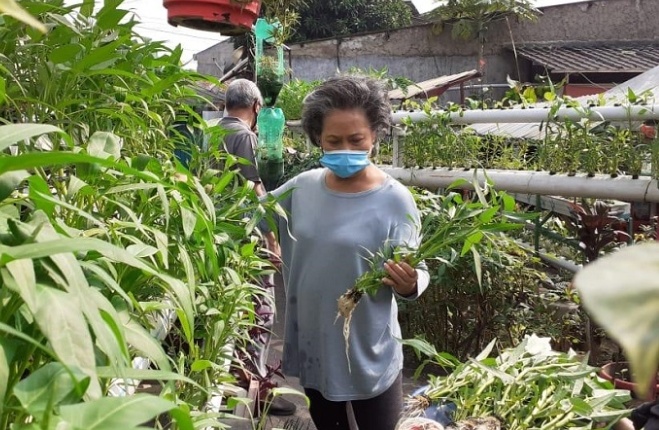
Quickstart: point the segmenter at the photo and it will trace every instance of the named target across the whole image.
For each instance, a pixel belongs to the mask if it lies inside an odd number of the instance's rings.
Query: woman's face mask
[[[369,155],[369,151],[351,150],[337,150],[335,151],[326,151],[320,160],[321,165],[327,168],[340,178],[348,178],[353,176],[360,172],[370,164]]]

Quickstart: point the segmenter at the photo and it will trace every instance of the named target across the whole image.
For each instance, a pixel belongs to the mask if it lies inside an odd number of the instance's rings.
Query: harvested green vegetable
[[[453,193],[443,196],[427,193],[416,193],[415,198],[421,213],[422,224],[420,228],[421,243],[415,250],[405,246],[387,247],[369,257],[369,270],[357,279],[354,286],[338,298],[338,316],[344,317],[343,333],[346,344],[346,356],[348,356],[351,318],[360,300],[366,295],[374,296],[383,285],[381,280],[388,276],[383,265],[389,259],[399,262],[403,261],[414,267],[427,260],[439,260],[448,264],[458,256],[472,251],[476,270],[480,281],[480,255],[477,248],[495,234],[505,231],[521,228],[523,224],[509,221],[524,219],[521,215],[514,213],[515,205],[514,199],[505,193],[495,191],[488,182],[482,187],[474,182],[476,200],[464,200],[461,194]],[[466,181],[453,183],[455,187],[463,185]]]
[[[588,365],[585,358],[579,358],[574,354],[559,353],[551,350],[548,338],[539,338],[533,335],[523,340],[516,348],[504,350],[497,358],[488,358],[494,346],[494,341],[476,358],[464,363],[445,353],[439,355],[431,345],[417,339],[404,342],[431,358],[425,363],[435,363],[445,367],[454,367],[453,372],[446,376],[430,376],[430,384],[424,395],[409,399],[407,413],[411,415],[429,404],[453,402],[457,408],[452,420],[459,421],[463,419],[496,416],[507,430],[521,430],[532,429],[555,430],[568,428],[595,429],[600,424],[611,424],[630,413],[623,404],[631,399],[627,390],[615,390],[611,383],[598,377],[595,368]]]

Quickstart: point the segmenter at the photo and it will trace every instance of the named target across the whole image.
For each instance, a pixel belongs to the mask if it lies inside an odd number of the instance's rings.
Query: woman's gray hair
[[[226,90],[225,97],[225,105],[227,110],[251,108],[256,101],[263,105],[263,99],[259,89],[255,83],[246,79],[236,79],[229,84]]]
[[[301,123],[304,131],[314,145],[320,146],[320,138],[324,124],[324,120],[328,113],[334,110],[346,110],[359,109],[363,110],[372,130],[379,134],[390,126],[391,118],[391,108],[388,97],[383,84],[377,80],[371,78],[358,76],[341,76],[328,79],[304,98]]]

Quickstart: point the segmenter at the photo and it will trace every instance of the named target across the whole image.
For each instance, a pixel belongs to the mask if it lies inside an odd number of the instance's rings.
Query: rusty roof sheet
[[[659,41],[610,44],[599,44],[565,45],[553,44],[521,45],[516,48],[518,55],[528,59],[538,65],[543,66],[553,73],[618,73],[622,72],[641,73],[659,65]]]
[[[420,94],[426,94],[430,93],[434,90],[440,89],[444,87],[450,87],[480,76],[479,72],[476,70],[470,70],[461,73],[442,76],[414,84],[407,87],[407,92],[397,89],[389,91],[388,95],[391,100],[409,99],[417,96]]]

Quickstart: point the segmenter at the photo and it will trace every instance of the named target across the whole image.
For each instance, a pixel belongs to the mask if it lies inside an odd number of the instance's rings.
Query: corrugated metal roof
[[[604,99],[607,105],[612,105],[618,103],[624,103],[627,99],[627,95],[630,88],[634,94],[639,95],[647,91],[651,91],[655,96],[659,96],[659,65],[603,93]],[[536,123],[486,123],[482,124],[474,124],[469,127],[479,134],[490,134],[509,137],[539,139],[544,137],[544,124]],[[585,106],[596,97],[592,96],[585,96],[573,99]],[[538,103],[533,106],[539,108],[547,106],[547,103]]]
[[[390,99],[395,100],[414,98],[420,94],[428,95],[435,90],[444,89],[480,76],[479,72],[476,70],[470,70],[461,73],[443,76],[417,83],[408,87],[406,93],[399,89],[391,90],[388,94]]]
[[[538,65],[545,67],[554,73],[616,73],[620,72],[641,73],[659,65],[659,41],[655,42],[635,42],[623,44],[607,45],[602,44],[568,45],[524,45],[517,47],[517,54],[530,60]]]

